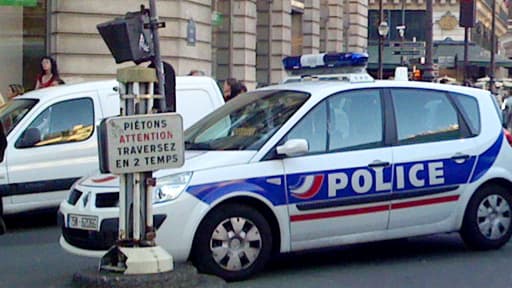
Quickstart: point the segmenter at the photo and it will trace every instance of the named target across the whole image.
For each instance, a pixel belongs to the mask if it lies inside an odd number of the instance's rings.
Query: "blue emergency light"
[[[368,54],[364,53],[353,53],[349,52],[347,53],[331,53],[313,54],[309,54],[298,56],[292,56],[286,57],[282,60],[284,68],[288,71],[297,70],[302,70],[324,68],[353,67],[366,67],[368,60]]]
[[[322,77],[326,79],[326,75],[337,75],[336,78],[343,74],[345,75],[350,74],[355,75],[360,74],[370,77],[366,72],[366,66],[368,62],[368,54],[364,53],[359,53],[349,52],[347,53],[333,53],[309,54],[298,56],[293,56],[285,57],[282,62],[286,71],[289,76],[300,77],[304,78],[309,76],[316,77],[323,75]],[[289,82],[291,79],[289,78],[285,81]]]

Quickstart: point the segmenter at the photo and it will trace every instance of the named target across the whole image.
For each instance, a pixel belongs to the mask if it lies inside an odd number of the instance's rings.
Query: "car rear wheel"
[[[512,197],[504,187],[496,185],[489,185],[479,189],[473,197],[471,198],[466,210],[461,231],[461,235],[465,243],[471,248],[481,250],[496,249],[506,244],[512,234]]]
[[[256,210],[248,206],[228,204],[217,208],[211,212],[206,216],[196,232],[196,235],[192,252],[192,261],[200,272],[216,275],[228,281],[236,281],[245,279],[262,269],[270,257],[272,244],[272,237],[269,225],[265,218]]]

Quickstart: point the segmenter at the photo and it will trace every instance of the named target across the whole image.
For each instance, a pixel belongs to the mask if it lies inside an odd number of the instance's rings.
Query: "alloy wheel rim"
[[[510,228],[511,220],[511,208],[508,202],[500,195],[493,194],[488,196],[482,200],[478,208],[477,215],[477,222],[479,230],[483,236],[488,239],[495,240],[504,236]]]
[[[262,239],[258,228],[251,220],[241,217],[233,217],[224,220],[216,227],[211,236],[210,243],[210,250],[213,258],[218,265],[229,271],[239,271],[248,267],[256,261],[262,248]]]

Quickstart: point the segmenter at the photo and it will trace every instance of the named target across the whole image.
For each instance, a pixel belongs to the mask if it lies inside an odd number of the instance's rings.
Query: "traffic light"
[[[154,50],[152,38],[149,29],[145,29],[144,24],[149,22],[148,16],[142,12],[128,12],[125,16],[103,23],[97,25],[97,29],[108,47],[117,64],[127,61],[132,61],[138,64],[145,61],[151,60],[154,56]]]
[[[459,26],[464,27],[473,27],[475,23],[476,13],[476,11],[475,0],[460,0],[459,21]]]

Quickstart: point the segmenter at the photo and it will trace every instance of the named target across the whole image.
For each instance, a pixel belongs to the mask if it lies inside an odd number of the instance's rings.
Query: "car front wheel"
[[[471,248],[481,250],[496,249],[506,244],[512,234],[512,197],[504,187],[496,185],[489,185],[479,189],[470,200],[466,210],[461,231],[461,235],[465,243]]]
[[[266,219],[256,210],[248,206],[242,205],[227,204],[216,208],[206,216],[196,232],[192,255],[192,261],[200,272],[216,275],[228,281],[236,281],[245,279],[262,269],[270,257],[272,244],[272,237],[270,228]]]

